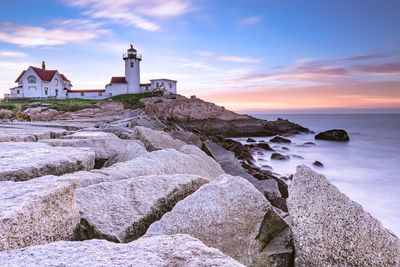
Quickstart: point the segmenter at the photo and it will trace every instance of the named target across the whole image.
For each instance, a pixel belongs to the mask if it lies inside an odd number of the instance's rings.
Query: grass
[[[96,106],[96,104],[107,101],[123,102],[124,108],[138,108],[140,99],[157,95],[153,93],[141,93],[139,94],[127,94],[115,96],[108,99],[100,100],[76,99],[47,100],[23,99],[0,100],[0,109],[4,109],[14,111],[20,111],[24,110],[29,107],[34,107],[46,105],[50,108],[55,109],[61,111],[76,111],[87,108],[92,108]]]
[[[123,103],[125,109],[126,108],[131,108],[129,109],[135,108],[139,108],[140,106],[139,101],[140,99],[150,97],[160,95],[156,93],[141,93],[139,94],[128,94],[120,95],[112,97],[111,98],[112,101],[121,102]]]

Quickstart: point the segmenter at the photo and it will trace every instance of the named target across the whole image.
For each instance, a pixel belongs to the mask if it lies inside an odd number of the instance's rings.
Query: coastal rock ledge
[[[323,176],[304,166],[299,166],[293,177],[292,183],[289,188],[288,209],[293,221],[292,228],[296,253],[295,266],[305,266],[309,267],[318,266],[400,266],[400,240],[393,234],[383,227],[379,221],[373,217],[358,204],[352,201],[335,187]]]

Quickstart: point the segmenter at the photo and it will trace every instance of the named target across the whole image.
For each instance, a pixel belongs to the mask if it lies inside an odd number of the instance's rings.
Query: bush
[[[14,112],[10,110],[6,109],[0,109],[0,120],[12,119],[14,116]]]
[[[16,110],[17,108],[17,106],[13,103],[4,102],[0,102],[0,109],[11,110]]]
[[[18,120],[26,121],[30,121],[30,119],[28,115],[26,113],[22,112],[17,112],[15,118]]]

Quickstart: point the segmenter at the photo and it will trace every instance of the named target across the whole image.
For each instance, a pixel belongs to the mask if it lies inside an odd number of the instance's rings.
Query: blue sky
[[[0,94],[6,93],[20,72],[30,65],[40,66],[41,61],[45,59],[48,69],[58,69],[72,81],[75,89],[103,88],[112,76],[122,76],[124,72],[121,55],[132,43],[143,56],[142,68],[142,83],[152,78],[166,77],[179,80],[178,89],[184,95],[194,94],[236,110],[286,110],[290,109],[399,108],[400,102],[400,0],[375,1],[370,0],[302,1],[279,0],[274,1],[176,0],[169,1],[155,0],[29,0],[9,1],[0,1]]]

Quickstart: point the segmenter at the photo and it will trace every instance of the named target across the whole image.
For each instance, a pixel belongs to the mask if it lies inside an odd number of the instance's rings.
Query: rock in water
[[[313,162],[313,165],[319,167],[323,167],[324,166],[322,162],[321,164],[321,162],[317,160]]]
[[[265,143],[259,143],[254,146],[268,151],[273,151],[275,150],[271,148],[269,144]]]
[[[253,138],[251,138],[249,137],[246,142],[253,143],[258,142]]]
[[[152,151],[164,149],[169,148],[179,149],[184,145],[186,145],[186,143],[178,139],[174,138],[167,133],[166,132],[154,130],[140,126],[135,126],[133,129],[133,134],[134,138],[139,140],[143,142],[145,146],[148,151]]]
[[[155,176],[144,176],[112,182],[102,183],[90,186],[79,188],[76,193],[77,203],[79,211],[81,215],[81,226],[80,231],[82,239],[102,238],[116,242],[129,242],[142,236],[146,231],[149,225],[155,221],[160,219],[163,214],[171,210],[177,202],[184,198],[195,191],[203,184],[208,181],[200,176],[190,175],[157,175]]]
[[[274,138],[270,139],[270,142],[277,143],[291,143],[291,140],[280,136],[275,136]]]
[[[304,166],[299,166],[289,189],[288,208],[293,221],[293,232],[296,251],[295,265],[300,266],[400,266],[400,240],[383,227],[379,221],[374,218],[359,205],[351,200],[334,186],[323,176]]]
[[[243,265],[222,253],[218,249],[208,247],[198,240],[187,235],[173,235],[169,236],[160,236],[148,238],[142,238],[127,244],[117,244],[103,240],[92,240],[80,242],[70,242],[60,241],[45,245],[29,247],[29,248],[0,253],[0,266],[27,266],[31,267],[54,266],[130,266],[151,267],[175,266],[204,267],[208,266],[223,267],[243,267]]]
[[[10,180],[15,181],[23,181],[38,177],[52,174],[53,175],[60,175],[81,170],[91,170],[94,166],[95,156],[94,151],[90,148],[55,147],[52,147],[44,143],[32,142],[0,142],[0,181]]]
[[[276,160],[289,160],[290,158],[291,157],[287,155],[283,155],[279,153],[275,152],[271,154],[271,159]]]
[[[149,236],[180,233],[187,234],[199,239],[209,246],[217,248],[226,254],[246,265],[254,264],[262,266],[261,257],[265,262],[267,252],[262,250],[266,245],[288,227],[284,220],[274,211],[271,205],[260,192],[253,187],[249,182],[240,177],[234,177],[226,174],[203,186],[194,193],[178,203],[171,212],[167,213],[158,221],[152,224],[147,231],[145,236]]]
[[[0,191],[0,250],[6,250],[47,243],[59,240],[68,240],[72,239],[74,231],[78,225],[80,220],[79,213],[76,207],[74,194],[78,183],[78,180],[63,180],[53,176],[51,177],[43,177],[24,182],[10,182],[12,181],[1,182]],[[0,264],[0,266],[12,266],[8,265]]]
[[[346,142],[350,140],[348,135],[346,131],[338,129],[332,129],[334,130],[330,130],[323,132],[320,133],[315,136],[315,139],[321,140],[338,141]]]

